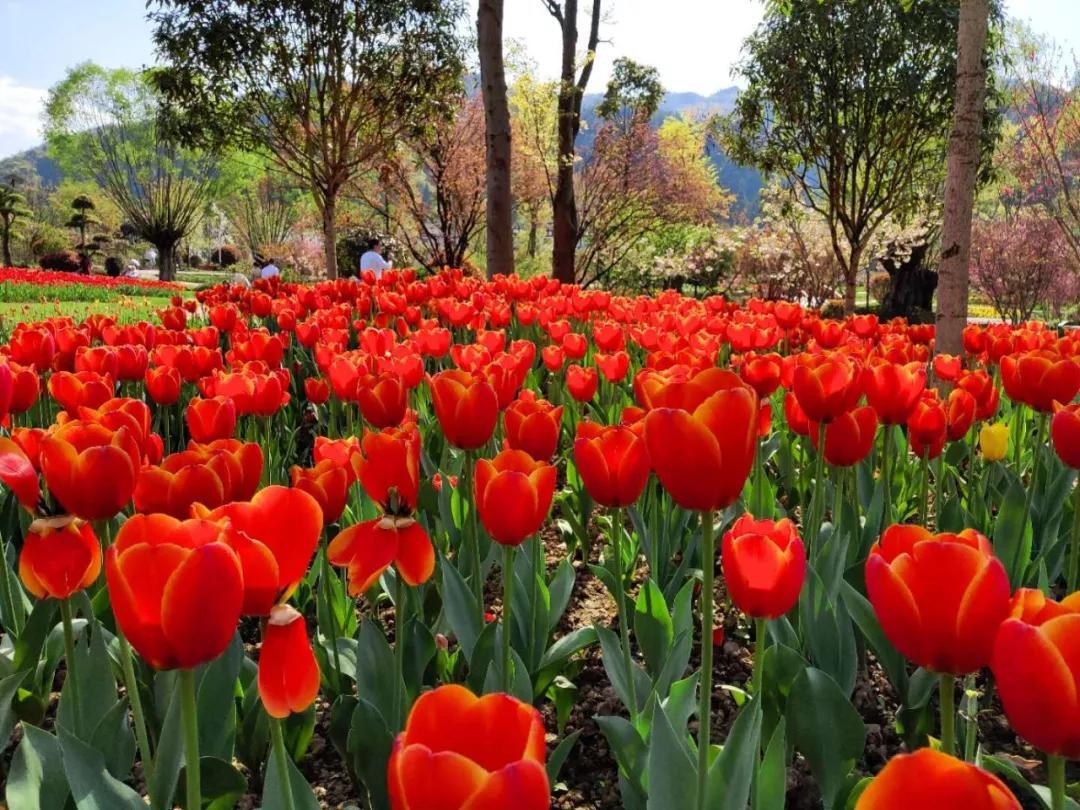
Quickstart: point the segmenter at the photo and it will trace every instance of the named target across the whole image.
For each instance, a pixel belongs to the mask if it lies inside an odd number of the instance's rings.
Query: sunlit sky
[[[0,0],[0,158],[33,146],[41,142],[41,108],[48,88],[62,78],[68,66],[88,59],[110,67],[137,67],[153,63],[154,57],[144,0]],[[730,70],[738,60],[741,42],[759,21],[763,6],[762,0],[604,0],[605,11],[601,45],[589,90],[603,90],[614,58],[623,55],[658,68],[666,89],[709,94],[735,83]],[[544,76],[555,77],[560,55],[559,29],[541,0],[505,0],[504,36],[522,46]],[[1009,13],[1028,21],[1037,32],[1056,37],[1062,46],[1080,52],[1080,0],[1005,0]],[[592,6],[589,0],[579,0],[582,7]],[[475,0],[468,1],[475,15]]]

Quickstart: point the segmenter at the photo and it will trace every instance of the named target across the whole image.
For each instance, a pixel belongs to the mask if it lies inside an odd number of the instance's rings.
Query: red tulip
[[[549,461],[557,450],[563,409],[536,397],[535,393],[527,390],[522,392],[518,398],[504,411],[504,426],[507,445],[511,448],[525,451],[538,461]]]
[[[1063,406],[1059,404],[1051,422],[1050,433],[1054,449],[1064,464],[1074,469],[1080,469],[1080,405],[1071,405]]]
[[[312,468],[302,468],[294,465],[290,470],[291,485],[306,492],[314,498],[322,511],[324,524],[332,524],[337,522],[343,513],[351,482],[351,474],[333,460],[327,459],[317,464]]]
[[[976,420],[987,420],[993,418],[997,412],[1000,402],[1000,393],[992,378],[984,369],[964,372],[957,381],[957,387],[967,391],[973,395],[976,401]]]
[[[826,425],[824,459],[833,466],[846,467],[859,463],[866,457],[872,449],[878,425],[877,414],[872,406],[863,406],[845,413]],[[809,435],[816,450],[819,445],[819,429],[817,424],[810,424]]]
[[[978,767],[931,748],[922,748],[911,754],[896,754],[860,795],[854,810],[971,810],[1021,810],[1020,803],[998,777]]]
[[[793,370],[792,391],[809,420],[827,423],[853,408],[862,394],[860,369],[853,360],[844,355],[835,354],[802,355]]]
[[[994,556],[988,539],[970,528],[958,534],[933,534],[918,525],[890,525],[872,549],[866,564],[867,591],[885,635],[907,659],[936,672],[960,675],[976,671],[989,663],[994,637],[1009,611],[1009,581],[1003,565]]]
[[[1023,353],[1010,354],[1001,358],[1000,366],[1002,382],[1007,395],[1015,402],[1025,404],[1037,411],[1045,413],[1052,411],[1054,402],[1070,403],[1080,391],[1080,362],[1070,357],[1063,357],[1047,350],[1036,350]]]
[[[319,669],[307,632],[303,616],[289,605],[276,605],[272,609],[265,627],[258,663],[258,682],[259,694],[264,707],[271,717],[283,719],[294,713],[303,713],[314,703],[319,691]]]
[[[362,415],[367,422],[379,429],[399,425],[405,417],[408,401],[408,391],[400,375],[389,373],[382,373],[377,375],[362,375],[357,382],[356,396]]]
[[[737,607],[744,613],[756,619],[764,618],[773,619],[785,614],[797,603],[806,572],[806,551],[793,522],[786,518],[779,521],[757,520],[750,514],[743,514],[722,539],[722,564],[729,595]]]
[[[351,456],[352,469],[366,492],[387,514],[408,515],[415,509],[419,490],[420,462],[420,434],[415,424],[408,423],[399,428],[388,428],[378,432],[366,431],[361,446],[362,453]]]
[[[705,511],[723,509],[735,502],[741,493],[753,463],[757,438],[758,404],[756,394],[735,376],[730,374],[731,388],[716,392],[692,411],[664,407],[651,410],[645,418],[645,440],[652,466],[665,489],[678,504],[684,508]]]
[[[336,440],[332,440],[324,436],[316,436],[314,444],[313,459],[316,464],[327,459],[332,460],[336,464],[346,469],[350,476],[350,483],[355,482],[357,477],[353,467],[353,458],[361,454],[360,442],[357,437],[351,436]]]
[[[146,371],[145,378],[146,391],[152,400],[159,405],[172,405],[178,401],[181,393],[182,380],[178,371],[168,366],[157,366]]]
[[[404,582],[412,586],[417,586],[427,581],[434,572],[435,554],[431,541],[422,525],[412,517],[388,515],[381,518],[353,525],[340,532],[331,542],[328,548],[328,560],[335,565],[347,567],[349,576],[349,593],[359,596],[373,586],[389,565],[393,564]]]
[[[1038,626],[1053,618],[1071,613],[1080,612],[1080,591],[1063,601],[1059,602],[1047,596],[1040,590],[1031,588],[1019,588],[1013,595],[1010,601],[1009,618],[1019,619],[1027,624]]]
[[[777,353],[769,354],[748,354],[743,358],[743,362],[740,368],[740,375],[744,382],[754,388],[759,398],[764,399],[768,397],[777,390],[781,383],[782,359]]]
[[[594,363],[606,380],[610,382],[620,382],[625,378],[629,370],[630,360],[628,353],[620,350],[610,354],[596,353],[593,358]]]
[[[315,405],[319,405],[323,404],[329,399],[330,391],[329,383],[325,379],[318,377],[309,377],[304,380],[304,386],[305,396],[309,402]]]
[[[584,403],[592,400],[596,393],[598,385],[598,374],[595,368],[586,368],[576,364],[570,364],[566,370],[566,385],[568,393],[578,402]]]
[[[544,765],[545,750],[543,721],[537,710],[505,694],[494,693],[478,698],[460,685],[445,685],[422,695],[413,706],[404,731],[396,739],[387,771],[392,810],[547,810],[550,803],[548,781]]]
[[[216,396],[209,399],[192,398],[187,408],[186,415],[189,432],[193,440],[203,443],[232,437],[236,429],[237,409],[232,399],[222,396]]]
[[[973,395],[960,388],[954,388],[950,392],[946,401],[947,429],[947,440],[952,441],[958,441],[966,436],[975,420],[977,404]]]
[[[124,523],[106,554],[106,574],[111,605],[117,622],[132,646],[154,670],[181,668],[189,669],[217,658],[228,647],[237,626],[244,597],[244,580],[238,555],[218,537],[197,529],[198,521],[181,522],[164,515],[135,515]]]
[[[230,493],[226,488],[232,483],[227,471],[223,475],[205,462],[205,458],[197,453],[174,454],[163,461],[172,462],[169,466],[144,466],[140,472],[133,496],[135,510],[142,513],[160,512],[181,519],[190,516],[192,505],[197,503],[211,509],[225,503]]]
[[[944,406],[937,397],[937,390],[929,390],[921,397],[908,419],[908,437],[915,456],[933,459],[941,454],[947,435],[948,417]]]
[[[115,385],[113,378],[90,371],[82,371],[75,373],[64,371],[58,371],[51,376],[48,383],[49,395],[62,406],[64,410],[74,414],[81,407],[96,408],[112,397]]]
[[[958,380],[962,371],[962,360],[959,356],[946,354],[935,354],[932,363],[933,370],[937,379],[949,382],[954,382]]]
[[[631,428],[623,426],[604,426],[584,420],[578,423],[577,437],[573,447],[575,465],[588,493],[596,503],[609,508],[621,508],[635,503],[646,485],[650,471],[648,455],[644,439]]]
[[[451,445],[466,450],[478,449],[487,443],[493,432],[498,419],[498,404],[494,388],[482,377],[459,370],[446,370],[430,378],[432,402],[442,431]]]
[[[926,385],[926,369],[924,363],[914,362],[903,364],[895,363],[885,360],[873,360],[864,372],[864,382],[868,402],[875,410],[881,423],[888,425],[903,424],[908,421],[919,402]]]
[[[141,465],[141,454],[136,439],[125,426],[113,432],[102,425],[75,420],[60,427],[41,441],[41,469],[47,486],[66,511],[86,520],[102,520],[112,518],[128,504],[135,489],[137,473]]]
[[[1009,619],[1002,624],[994,645],[991,664],[997,688],[1010,724],[1020,736],[1047,753],[1071,759],[1080,758],[1080,613],[1073,612],[1044,621],[1041,625],[1029,624],[1020,619]]]
[[[39,435],[28,429],[18,429],[12,433],[14,438],[0,437],[0,480],[16,497],[24,508],[36,515],[40,500],[40,486],[37,470],[37,452],[32,458],[23,444],[32,438],[36,440]],[[43,430],[40,435],[44,436]]]
[[[550,509],[556,481],[555,468],[544,462],[536,461],[525,452],[511,449],[502,451],[493,459],[478,459],[475,475],[475,501],[478,515],[491,538],[502,545],[515,546],[539,531]]]
[[[19,576],[27,590],[38,598],[66,599],[75,593],[92,585],[98,578],[101,568],[101,552],[99,542],[90,524],[69,516],[34,520],[25,536],[19,559]]]

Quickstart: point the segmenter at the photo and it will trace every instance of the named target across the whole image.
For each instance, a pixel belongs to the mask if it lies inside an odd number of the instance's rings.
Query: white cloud
[[[10,77],[0,75],[0,158],[34,146],[41,142],[41,117],[47,93],[45,89],[26,86],[20,84]]]

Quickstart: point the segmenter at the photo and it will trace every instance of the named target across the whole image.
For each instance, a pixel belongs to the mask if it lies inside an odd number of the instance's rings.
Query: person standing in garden
[[[370,248],[361,256],[360,263],[360,270],[362,274],[365,271],[370,270],[374,273],[376,278],[380,277],[384,271],[391,269],[392,265],[390,261],[384,259],[380,250],[381,244],[380,240],[377,238],[372,241]]]

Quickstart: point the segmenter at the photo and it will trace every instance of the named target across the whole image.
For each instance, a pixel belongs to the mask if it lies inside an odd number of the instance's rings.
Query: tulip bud
[[[271,717],[284,718],[291,714],[305,711],[317,697],[319,686],[319,671],[302,615],[293,606],[277,605],[271,610],[265,631],[258,667],[258,679],[259,693],[266,711]]]
[[[993,462],[1002,460],[1005,456],[1007,451],[1009,430],[1007,424],[1002,422],[992,424],[988,423],[983,425],[979,434],[979,443],[982,456],[985,462]]]

